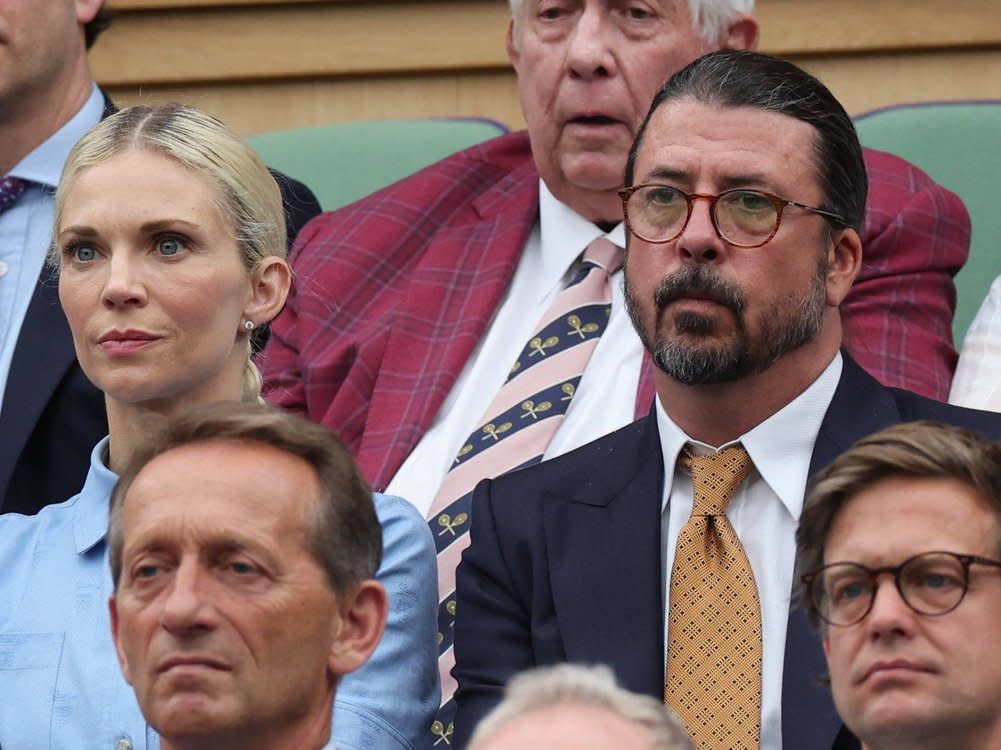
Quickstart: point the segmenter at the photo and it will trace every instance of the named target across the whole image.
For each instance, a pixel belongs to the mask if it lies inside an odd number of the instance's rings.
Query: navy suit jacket
[[[500,698],[503,685],[514,674],[532,666],[564,661],[608,664],[626,689],[662,698],[664,686],[664,594],[661,583],[661,505],[664,471],[655,414],[561,457],[478,485],[473,498],[471,541],[458,570],[455,636],[457,707],[454,748],[463,748],[477,722]],[[845,355],[843,373],[820,430],[811,461],[811,476],[860,438],[893,424],[926,418],[966,426],[992,438],[1001,437],[1001,415],[957,408],[904,391],[882,386]],[[827,672],[820,643],[801,610],[789,613],[782,694],[782,745],[790,750],[851,750],[859,745],[838,719],[828,689],[818,681]]]
[[[49,268],[43,268],[21,327],[10,370],[0,416],[0,512],[34,513],[47,504],[64,500],[81,490],[88,469],[91,449],[108,431],[104,395],[89,382],[77,363],[72,338],[58,299],[56,276]],[[289,247],[301,227],[321,210],[316,198],[306,186],[274,171],[285,204]],[[105,98],[105,118],[116,111],[111,101]]]

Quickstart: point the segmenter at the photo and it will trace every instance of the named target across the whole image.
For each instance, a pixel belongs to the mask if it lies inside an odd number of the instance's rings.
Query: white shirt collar
[[[657,423],[661,442],[665,471],[665,501],[670,495],[678,454],[687,443],[692,443],[698,453],[711,451],[737,443],[743,444],[759,474],[795,519],[800,517],[814,447],[819,430],[838,384],[843,367],[842,355],[839,351],[818,378],[798,396],[778,411],[740,437],[722,446],[710,446],[690,438],[670,418],[660,402],[660,398],[655,399]]]
[[[542,300],[558,287],[562,288],[566,275],[586,247],[595,239],[603,236],[620,247],[625,247],[624,227],[621,222],[605,234],[596,224],[581,216],[553,196],[540,178],[540,221],[541,271],[536,291],[538,299]]]
[[[101,120],[105,105],[104,96],[95,83],[88,98],[79,111],[54,134],[28,154],[10,171],[10,175],[54,188],[58,184],[63,167],[72,148],[84,134]]]

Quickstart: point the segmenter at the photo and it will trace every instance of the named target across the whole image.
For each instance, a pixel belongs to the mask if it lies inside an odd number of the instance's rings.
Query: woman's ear
[[[244,319],[252,321],[256,327],[267,323],[276,317],[283,307],[289,293],[292,279],[291,269],[285,260],[277,256],[269,256],[262,259],[251,279],[251,294],[244,312]]]

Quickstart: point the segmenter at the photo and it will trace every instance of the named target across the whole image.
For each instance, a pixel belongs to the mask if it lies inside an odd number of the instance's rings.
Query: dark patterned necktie
[[[0,213],[2,213],[13,205],[22,194],[29,183],[25,180],[14,177],[6,176],[0,179]]]
[[[427,514],[438,552],[439,600],[438,635],[443,707],[433,725],[434,744],[451,744],[453,705],[451,700],[456,684],[450,673],[455,658],[452,649],[455,614],[455,571],[464,548],[468,546],[472,491],[478,481],[539,462],[567,412],[585,367],[609,320],[611,295],[609,278],[622,264],[623,250],[602,236],[588,245],[578,274],[546,310],[508,375],[507,379],[459,451]]]
[[[692,472],[694,502],[691,516],[679,533],[670,581],[667,672],[664,701],[677,712],[700,750],[758,750],[760,739],[762,640],[760,604],[754,575],[744,549],[725,513],[728,503],[753,466],[749,456],[742,446],[732,446],[707,456],[682,455],[678,460]]]

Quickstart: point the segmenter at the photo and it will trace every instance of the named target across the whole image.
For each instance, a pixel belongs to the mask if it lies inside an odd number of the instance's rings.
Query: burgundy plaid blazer
[[[316,218],[301,231],[291,257],[296,279],[286,308],[272,325],[272,337],[261,361],[269,400],[337,430],[376,489],[385,487],[428,428],[500,304],[538,214],[538,176],[525,132],[508,134],[464,150],[354,204]],[[907,162],[888,154],[866,150],[870,189],[862,271],[843,306],[846,348],[859,363],[882,382],[945,400],[957,356],[950,335],[956,295],[952,277],[966,260],[970,235],[969,218],[960,200]],[[654,394],[648,366],[644,368],[636,414],[645,413]]]

